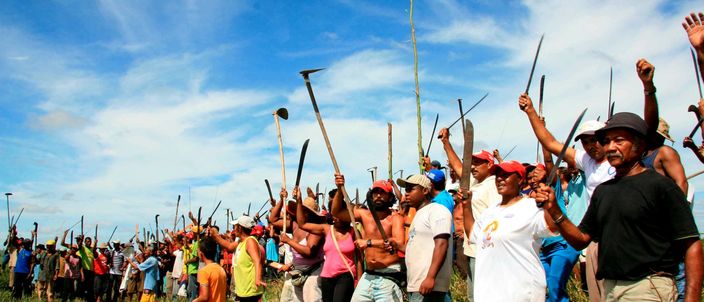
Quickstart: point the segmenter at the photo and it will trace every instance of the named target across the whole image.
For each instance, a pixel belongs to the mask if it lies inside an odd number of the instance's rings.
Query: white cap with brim
[[[236,220],[230,222],[234,225],[239,225],[247,229],[252,229],[256,224],[253,218],[252,218],[248,216],[244,215],[240,217]]]
[[[580,125],[577,131],[577,133],[574,140],[577,141],[579,140],[581,136],[586,135],[595,135],[596,130],[602,129],[605,125],[605,124],[599,121],[594,120],[590,120],[585,122]]]
[[[427,189],[430,189],[432,185],[430,179],[426,176],[422,174],[416,174],[411,176],[404,180],[405,179],[398,178],[397,180],[397,184],[402,187],[406,187],[408,185],[419,185]]]

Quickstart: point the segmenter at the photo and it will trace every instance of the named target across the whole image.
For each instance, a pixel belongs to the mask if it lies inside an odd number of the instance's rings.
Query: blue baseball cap
[[[444,183],[446,179],[444,174],[443,171],[437,169],[433,169],[426,173],[426,176],[430,179],[433,184],[442,183]]]

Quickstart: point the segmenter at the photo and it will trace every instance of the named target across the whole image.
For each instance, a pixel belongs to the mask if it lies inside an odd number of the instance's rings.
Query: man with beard
[[[588,199],[598,185],[613,178],[616,172],[606,159],[602,147],[597,140],[594,132],[605,125],[598,121],[586,121],[578,128],[575,141],[580,140],[584,151],[568,148],[564,156],[564,161],[569,165],[573,165],[584,172]],[[552,154],[558,155],[563,148],[564,144],[556,140],[544,125],[533,106],[531,98],[525,93],[519,97],[519,107],[526,113],[535,134],[543,147]],[[598,246],[597,242],[593,242],[587,248],[586,275],[590,301],[595,302],[600,300],[603,284],[595,278]]]
[[[358,282],[352,298],[354,302],[367,301],[402,301],[402,288],[406,278],[401,266],[400,259],[397,253],[390,253],[389,242],[385,242],[378,229],[370,210],[361,208],[354,208],[353,213],[357,222],[361,222],[365,238],[356,238],[355,245],[365,253],[366,270]],[[396,201],[390,181],[384,180],[378,180],[373,183],[368,197],[375,205],[376,213],[389,240],[399,243],[405,243],[403,216],[393,213],[391,207]],[[334,199],[331,210],[334,217],[344,222],[350,222],[349,212],[340,200]],[[344,186],[345,182],[344,176],[340,174],[335,174],[335,182],[338,188]]]
[[[608,161],[616,170],[615,178],[600,185],[593,193],[592,200],[582,221],[578,227],[565,217],[563,211],[557,206],[552,189],[542,186],[536,198],[536,202],[544,202],[544,208],[549,214],[562,235],[573,247],[580,249],[595,240],[600,241],[597,277],[604,280],[605,290],[601,297],[607,301],[674,301],[677,294],[674,277],[678,270],[678,263],[684,257],[686,273],[685,301],[698,301],[701,296],[704,261],[698,231],[684,194],[672,180],[644,167],[641,161],[642,155],[646,151],[648,127],[643,119],[632,113],[623,112],[613,115],[605,127],[595,133],[605,149]]]

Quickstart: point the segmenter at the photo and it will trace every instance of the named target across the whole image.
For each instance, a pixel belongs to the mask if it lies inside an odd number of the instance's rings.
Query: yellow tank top
[[[258,243],[255,237],[249,236],[237,246],[235,254],[235,260],[233,264],[233,268],[235,281],[235,287],[236,295],[240,297],[249,297],[261,295],[264,293],[264,287],[255,285],[256,272],[255,265],[261,265],[259,264],[255,264],[250,256],[247,252],[246,246],[250,238],[254,240],[248,244],[254,244],[259,253],[259,248]]]

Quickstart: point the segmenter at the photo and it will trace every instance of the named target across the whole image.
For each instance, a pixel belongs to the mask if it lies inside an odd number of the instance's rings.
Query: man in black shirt
[[[581,224],[577,227],[566,218],[555,202],[554,191],[542,185],[535,201],[542,202],[562,235],[575,249],[582,249],[592,241],[600,242],[597,278],[606,280],[603,300],[610,301],[626,300],[633,301],[655,300],[660,301],[673,301],[677,294],[673,279],[678,270],[678,264],[684,256],[686,275],[685,301],[699,301],[702,288],[703,264],[702,247],[699,241],[699,234],[684,194],[672,180],[644,167],[641,158],[646,149],[647,126],[643,119],[633,113],[619,113],[612,116],[605,127],[595,132],[605,150],[607,159],[616,170],[616,178],[603,183],[596,188]]]

